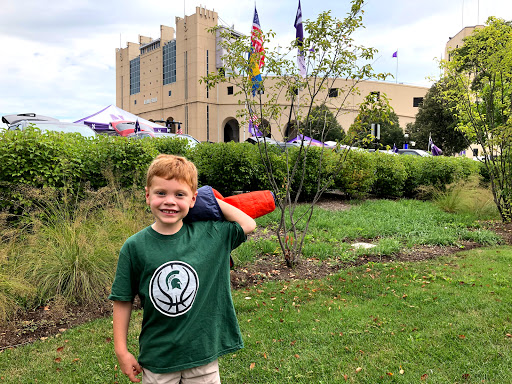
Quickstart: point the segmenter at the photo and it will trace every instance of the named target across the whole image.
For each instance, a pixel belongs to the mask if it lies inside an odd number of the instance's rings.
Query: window
[[[141,55],[148,53],[160,47],[160,39],[154,41],[144,45],[140,48],[140,51]]]
[[[165,44],[162,50],[163,52],[163,85],[164,85],[176,82],[176,40],[172,40]]]
[[[227,89],[227,94],[229,95],[233,95],[234,92],[233,87],[234,86],[228,86]]]
[[[413,107],[418,107],[422,105],[423,101],[423,97],[414,97],[413,100]]]
[[[338,88],[330,88],[329,91],[328,95],[332,98],[333,97],[337,97],[338,95]]]
[[[170,89],[168,92],[168,96],[170,97],[172,93],[172,92]]]
[[[473,157],[478,157],[478,152],[479,152],[478,148],[474,148],[472,149],[473,155]]]
[[[136,105],[137,104],[137,100],[134,100],[134,104]]]
[[[210,51],[206,50],[206,75],[208,75],[209,69],[209,52]],[[206,83],[206,98],[209,98],[209,91],[208,80]]]
[[[130,95],[135,94],[140,92],[140,57],[137,57],[137,58],[130,60]]]

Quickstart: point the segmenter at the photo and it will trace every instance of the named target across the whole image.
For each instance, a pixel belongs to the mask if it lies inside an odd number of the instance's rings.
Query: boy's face
[[[152,226],[155,231],[166,235],[173,234],[179,231],[183,224],[182,220],[188,213],[190,208],[194,206],[196,200],[197,192],[193,192],[188,184],[175,179],[167,180],[163,178],[155,176],[150,187],[146,187],[146,201],[150,208],[155,218],[155,222]]]

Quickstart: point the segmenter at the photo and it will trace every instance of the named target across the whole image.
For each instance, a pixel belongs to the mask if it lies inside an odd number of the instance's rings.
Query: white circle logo
[[[156,309],[163,314],[170,317],[177,317],[187,312],[192,306],[196,296],[199,284],[199,280],[196,272],[189,264],[179,261],[171,261],[159,267],[154,273],[151,279],[149,288],[150,298]]]

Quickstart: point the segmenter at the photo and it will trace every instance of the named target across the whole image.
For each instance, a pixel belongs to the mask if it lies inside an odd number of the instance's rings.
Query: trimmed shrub
[[[375,180],[372,186],[371,193],[379,197],[401,197],[404,192],[404,187],[407,177],[407,170],[400,160],[400,156],[394,156],[389,154],[376,152],[378,153],[372,153],[375,160],[374,167],[375,165]]]
[[[191,153],[191,159],[195,164],[198,169],[200,185],[208,185],[216,189],[222,194],[226,196],[232,195],[234,191],[247,191],[253,185],[258,184],[256,175],[257,169],[255,165],[260,160],[253,145],[246,143],[241,144],[232,142],[227,143],[213,143],[196,146]]]
[[[374,154],[355,150],[351,150],[344,161],[342,162],[340,170],[336,173],[335,177],[334,188],[338,189],[343,192],[349,195],[360,196],[364,196],[369,193],[375,181],[376,173],[373,160]],[[343,152],[338,155],[343,158],[345,155]]]
[[[93,189],[98,189],[107,185],[108,181],[106,175],[111,173],[121,187],[131,187],[135,185],[142,187],[145,185],[145,174],[150,163],[158,154],[157,150],[150,140],[134,140],[123,137],[99,136],[96,140],[91,141],[86,151],[82,152],[84,169],[84,180],[87,180]]]

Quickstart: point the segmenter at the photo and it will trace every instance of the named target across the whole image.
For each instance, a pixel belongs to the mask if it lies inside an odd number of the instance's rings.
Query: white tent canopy
[[[105,130],[109,129],[110,123],[116,121],[139,121],[139,123],[147,125],[155,128],[159,128],[165,130],[164,126],[158,124],[139,117],[118,107],[113,105],[110,105],[105,108],[91,115],[75,121],[75,123],[82,123],[87,125],[96,130]]]

